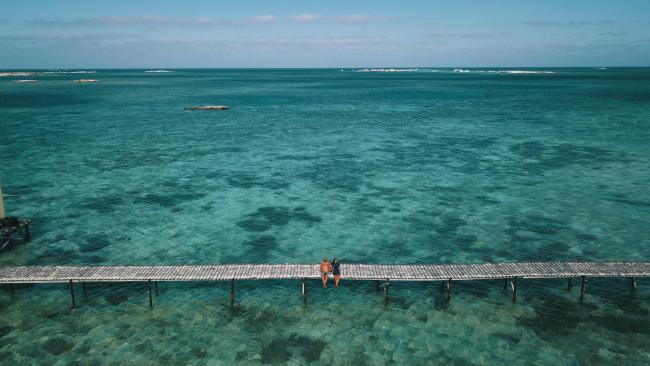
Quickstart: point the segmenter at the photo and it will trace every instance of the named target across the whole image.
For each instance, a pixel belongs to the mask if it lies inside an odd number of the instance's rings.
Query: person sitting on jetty
[[[330,263],[328,262],[328,258],[324,257],[322,262],[320,264],[320,268],[321,276],[324,288],[327,288],[328,277],[330,272],[332,271],[332,267]]]
[[[332,271],[334,276],[335,286],[337,288],[339,288],[339,283],[341,275],[340,268],[340,263],[339,259],[335,257],[333,260],[332,265]]]

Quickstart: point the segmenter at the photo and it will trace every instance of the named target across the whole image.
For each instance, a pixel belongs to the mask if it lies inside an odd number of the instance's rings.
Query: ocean
[[[0,265],[98,264],[317,263],[325,256],[341,258],[343,272],[347,263],[473,263],[542,260],[650,260],[650,68],[451,69],[398,70],[312,69],[180,69],[165,73],[148,73],[143,70],[96,70],[93,74],[50,73],[0,78],[0,177],[8,215],[32,219],[32,240],[0,253]],[[437,283],[393,283],[388,307],[372,282],[345,282],[340,289],[321,289],[318,281],[309,282],[309,303],[302,304],[299,281],[238,282],[235,307],[229,307],[229,283],[162,283],[151,310],[145,284],[88,284],[85,296],[78,287],[78,308],[71,310],[68,285],[31,285],[0,289],[0,360],[6,365],[253,365],[257,364],[386,365],[636,365],[650,364],[650,282],[642,278],[634,292],[628,280],[590,279],[582,306],[577,289],[567,293],[565,280],[521,280],[515,305],[500,280],[456,283],[450,304]],[[185,111],[194,105],[228,105],[225,111]],[[80,78],[98,79],[97,83],[75,83]],[[24,78],[40,80],[36,83],[14,83]]]

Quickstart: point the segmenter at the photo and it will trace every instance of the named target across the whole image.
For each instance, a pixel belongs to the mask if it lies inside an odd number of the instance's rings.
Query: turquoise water
[[[99,70],[92,75],[56,74],[0,78],[0,175],[8,214],[33,219],[33,241],[0,254],[0,265],[51,264],[317,263],[323,255],[339,256],[344,263],[462,263],[535,260],[650,260],[650,69],[640,69],[550,69],[550,74],[513,74],[447,70],[395,73],[324,70],[181,70],[157,75],[139,70]],[[628,280],[590,280],[583,307],[579,305],[577,290],[567,294],[565,280],[521,281],[516,305],[498,281],[457,283],[450,305],[436,283],[393,284],[391,306],[385,306],[373,283],[345,283],[341,289],[320,290],[317,282],[310,283],[309,304],[303,307],[298,281],[238,283],[237,305],[230,309],[228,283],[163,284],[150,311],[146,286],[135,284],[90,284],[73,311],[66,285],[38,285],[0,290],[0,360],[7,364],[170,364],[213,365],[217,364],[450,365],[637,365],[650,363],[650,283],[640,279],[638,291],[631,291]],[[226,104],[228,111],[183,111],[184,106]],[[41,80],[35,84],[12,83],[20,77]],[[96,84],[73,83],[81,77],[101,80]]]

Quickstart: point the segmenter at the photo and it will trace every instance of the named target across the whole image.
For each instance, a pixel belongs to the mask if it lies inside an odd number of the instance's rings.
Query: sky
[[[115,0],[107,1],[85,0],[0,0],[0,68],[9,69],[31,68],[158,68],[207,67],[478,67],[629,66],[650,66],[650,0],[512,0],[463,0],[447,1],[429,0],[375,1],[357,0],[240,0],[236,1],[198,0]]]

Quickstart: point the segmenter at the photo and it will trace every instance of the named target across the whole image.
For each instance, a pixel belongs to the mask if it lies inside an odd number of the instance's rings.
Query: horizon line
[[[356,67],[346,66],[314,67],[305,66],[297,67],[275,67],[271,66],[267,67],[202,67],[198,66],[194,67],[145,67],[141,66],[135,67],[92,67],[88,66],[70,67],[54,67],[4,68],[0,67],[1,71],[32,70],[99,70],[162,70],[166,69],[173,70],[194,70],[198,69],[211,70],[288,70],[292,69],[317,70],[344,69],[436,69],[440,68],[445,69],[463,68],[474,69],[496,68],[500,69],[511,68],[531,69],[529,68],[551,68],[555,69],[568,68],[650,68],[650,65],[592,65],[570,66],[518,66],[514,65],[506,66],[462,66],[457,65],[453,66],[354,66]]]

